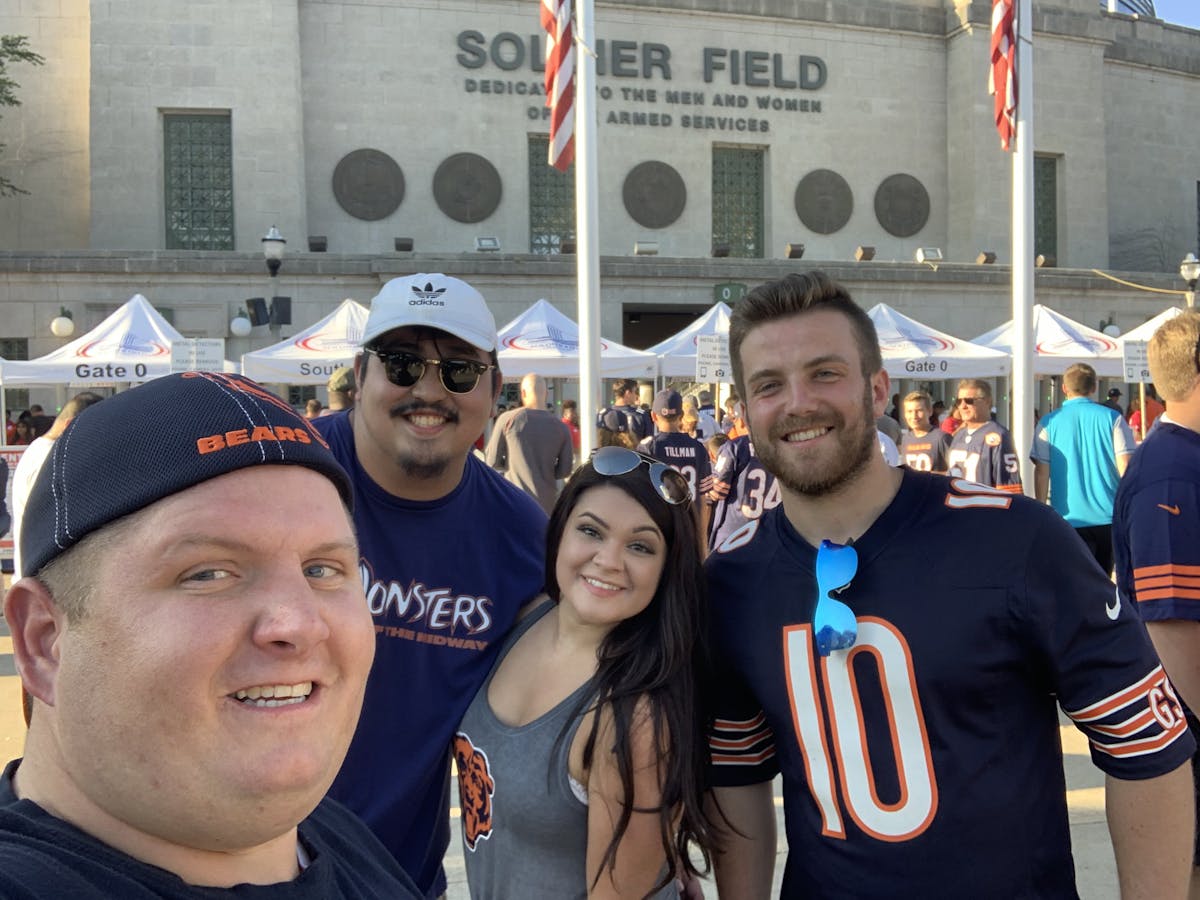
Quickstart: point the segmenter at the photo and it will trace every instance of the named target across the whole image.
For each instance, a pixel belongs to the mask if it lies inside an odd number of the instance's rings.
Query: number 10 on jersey
[[[835,651],[827,657],[816,656],[811,623],[786,627],[783,633],[787,681],[795,731],[802,751],[809,788],[822,816],[823,835],[845,839],[844,814],[848,814],[864,832],[882,841],[899,842],[914,839],[930,825],[937,810],[937,787],[927,733],[916,686],[910,650],[902,635],[887,620],[860,616],[858,641],[849,651]],[[861,653],[873,657],[886,710],[887,721],[865,722],[853,662]],[[900,792],[893,804],[879,799],[867,744],[890,747]]]

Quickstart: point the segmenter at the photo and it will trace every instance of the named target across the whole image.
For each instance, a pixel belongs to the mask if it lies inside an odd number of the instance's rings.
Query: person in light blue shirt
[[[1030,455],[1035,465],[1035,495],[1039,501],[1047,502],[1074,527],[1105,571],[1112,574],[1112,532],[1113,506],[1119,482],[1136,446],[1132,432],[1121,413],[1092,400],[1098,382],[1095,370],[1086,363],[1069,366],[1061,379],[1066,399],[1060,408],[1047,414],[1039,421]]]

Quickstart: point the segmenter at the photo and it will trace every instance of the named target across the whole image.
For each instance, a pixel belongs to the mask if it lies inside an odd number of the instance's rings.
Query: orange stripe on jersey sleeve
[[[1103,698],[1088,706],[1075,711],[1066,710],[1069,717],[1077,723],[1084,723],[1103,718],[1115,710],[1144,696],[1151,685],[1164,677],[1163,666],[1159,665],[1138,682],[1123,690]]]
[[[766,728],[739,740],[721,738],[714,736],[709,739],[709,746],[714,750],[724,750],[731,751],[749,748],[764,741],[772,739],[772,733]]]
[[[1088,726],[1088,730],[1115,737],[1126,737],[1138,733],[1151,724],[1154,719],[1153,712],[1149,709],[1145,709],[1123,722],[1113,725],[1101,725],[1093,724]]]
[[[766,724],[765,713],[761,712],[752,719],[740,720],[731,720],[718,718],[714,720],[714,728],[718,730],[725,731],[746,732],[759,729]]]
[[[1105,744],[1092,740],[1091,745],[1099,751],[1115,758],[1121,758],[1138,756],[1150,754],[1158,751],[1172,743],[1187,731],[1186,720],[1180,718],[1168,729],[1150,737],[1113,744]]]
[[[1137,591],[1137,601],[1142,602],[1161,599],[1179,599],[1200,600],[1200,590],[1188,590],[1176,588],[1163,588],[1163,589],[1144,591]]]
[[[1023,494],[1023,487],[1019,484],[1011,484],[1009,485],[997,485],[996,489],[1007,493],[1018,494]]]
[[[1187,576],[1200,577],[1200,566],[1193,566],[1170,564],[1162,564],[1164,565],[1148,566],[1134,569],[1134,578],[1138,578],[1172,574]]]
[[[730,756],[714,754],[711,756],[712,764],[717,765],[750,766],[759,765],[776,756],[773,745],[757,754],[750,756],[743,755],[735,756]]]

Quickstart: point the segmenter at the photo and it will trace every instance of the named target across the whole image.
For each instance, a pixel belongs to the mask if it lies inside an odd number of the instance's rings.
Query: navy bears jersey
[[[1022,492],[1018,458],[1014,450],[1010,434],[1007,429],[995,422],[987,422],[970,434],[966,426],[959,428],[952,438],[948,454],[949,474],[980,484],[992,486],[1004,491],[1018,494]]]
[[[679,471],[687,478],[693,503],[697,502],[698,497],[707,495],[712,487],[712,477],[711,464],[707,450],[700,442],[686,434],[675,432],[659,432],[639,443],[638,450],[667,464]]]
[[[1115,496],[1113,527],[1114,560],[1118,586],[1125,600],[1132,601],[1145,620],[1200,620],[1200,539],[1200,434],[1158,417],[1154,429],[1134,454]]]
[[[814,550],[796,532],[778,506],[708,559],[713,642],[724,665],[712,742],[715,784],[727,786],[762,782],[782,771],[788,848],[782,897],[1074,897],[1075,892],[1055,699],[1089,739],[1094,763],[1119,778],[1145,778],[1175,770],[1195,749],[1171,686],[1134,611],[1115,602],[1113,587],[1070,527],[1053,510],[1029,500],[960,480],[905,471],[898,495],[858,542],[858,572],[839,598],[855,611],[859,632],[854,648],[819,657],[810,625],[815,601]],[[935,578],[914,580],[905,574],[934,547],[943,561]]]
[[[945,473],[949,470],[948,454],[951,436],[939,429],[935,428],[921,436],[916,436],[910,431],[906,431],[902,434],[899,448],[902,464],[911,469],[919,471]]]
[[[778,505],[780,501],[780,492],[773,475],[764,468],[754,452],[750,436],[746,435],[734,439],[721,446],[713,467],[713,494],[715,498],[709,530],[709,550],[714,549],[749,522],[759,519],[765,511]]]

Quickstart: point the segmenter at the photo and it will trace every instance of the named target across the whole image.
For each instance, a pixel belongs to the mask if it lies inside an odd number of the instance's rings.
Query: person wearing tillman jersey
[[[683,408],[681,396],[677,391],[665,389],[656,393],[651,411],[651,417],[655,427],[655,433],[641,441],[637,447],[639,451],[673,467],[687,478],[693,503],[709,494],[712,488],[711,462],[704,444],[679,430]]]
[[[931,419],[932,399],[926,391],[920,390],[908,393],[903,400],[903,415],[908,428],[901,436],[899,451],[903,465],[919,471],[930,471],[943,474],[949,470],[948,451],[951,440],[950,435],[933,426]]]
[[[709,532],[709,547],[710,553],[752,522],[760,518],[766,510],[780,504],[779,489],[772,474],[765,469],[755,455],[751,438],[747,435],[729,441],[719,449],[713,469],[713,502]]]
[[[781,772],[788,851],[781,898],[874,897],[1076,898],[1059,734],[1058,703],[1090,740],[1092,760],[1106,773],[1106,806],[1123,897],[1182,897],[1186,892],[1191,844],[1190,758],[1196,748],[1173,690],[1136,613],[1122,605],[1112,617],[1113,587],[1062,517],[1033,500],[958,479],[887,466],[877,450],[874,422],[891,392],[872,321],[841,287],[816,270],[760,286],[741,299],[730,321],[730,358],[758,456],[780,485],[782,504],[764,514],[737,542],[728,541],[707,561],[714,650],[724,672],[715,680],[713,748],[714,799],[729,820],[715,868],[721,896],[759,898],[769,895],[777,846],[771,780]],[[933,546],[949,560],[936,588],[894,576]]]
[[[1200,518],[1200,349],[1200,313],[1190,309],[1157,329],[1147,346],[1150,373],[1167,407],[1154,428],[1134,454],[1116,493],[1112,532],[1117,584],[1122,603],[1140,612],[1150,636],[1189,713],[1189,723],[1194,736],[1200,734],[1200,725],[1193,713],[1200,710],[1200,612]],[[1193,868],[1190,897],[1200,897],[1200,867]],[[1200,777],[1200,758],[1193,756],[1193,772]],[[1200,840],[1193,856],[1194,866],[1200,866]]]
[[[959,382],[956,407],[963,424],[953,435],[948,454],[949,474],[979,484],[991,486],[1006,492],[1018,494],[1022,493],[1018,459],[1008,430],[990,418],[992,402],[991,388],[986,381],[975,379],[964,379]]]

